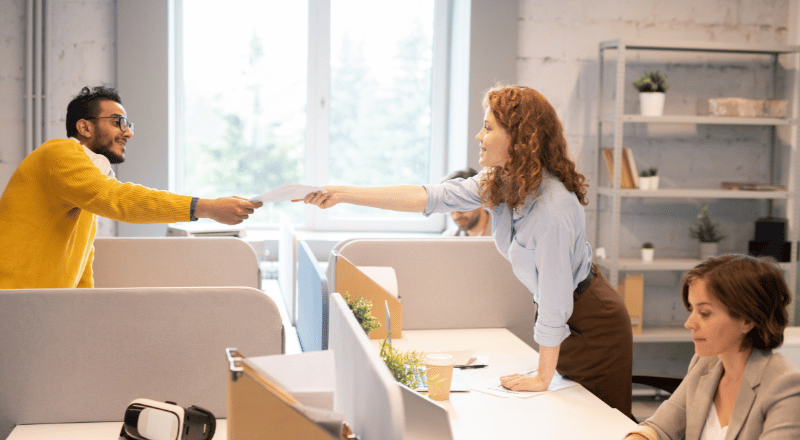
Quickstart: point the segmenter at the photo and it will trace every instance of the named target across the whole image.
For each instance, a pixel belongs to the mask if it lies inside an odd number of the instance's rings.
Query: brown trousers
[[[627,416],[631,417],[632,381],[632,334],[630,317],[622,299],[595,265],[595,276],[590,285],[575,301],[572,315],[567,323],[570,328],[570,336],[561,343],[557,371],[564,376],[579,383],[610,406],[617,409]]]

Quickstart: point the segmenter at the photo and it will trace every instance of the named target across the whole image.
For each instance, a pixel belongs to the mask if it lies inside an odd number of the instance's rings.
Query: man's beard
[[[480,217],[480,214],[475,216],[476,217],[469,219],[471,220],[465,224],[467,225],[461,226],[459,225],[460,229],[464,231],[468,231],[472,229],[477,226],[481,216]]]
[[[116,154],[111,151],[110,147],[111,143],[107,143],[100,146],[95,153],[105,156],[111,164],[118,164],[124,162],[124,157]]]

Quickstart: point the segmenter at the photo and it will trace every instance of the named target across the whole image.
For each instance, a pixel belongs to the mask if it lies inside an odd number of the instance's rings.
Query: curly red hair
[[[503,167],[493,167],[486,172],[482,185],[482,199],[487,206],[494,207],[504,203],[514,210],[525,203],[526,198],[538,189],[543,177],[543,170],[547,170],[563,182],[567,189],[575,194],[582,205],[588,205],[586,177],[576,170],[575,163],[570,159],[562,125],[553,107],[545,97],[535,90],[524,86],[496,86],[486,93],[483,103],[484,109],[490,108],[499,125],[510,135],[511,140],[508,151],[509,159]]]

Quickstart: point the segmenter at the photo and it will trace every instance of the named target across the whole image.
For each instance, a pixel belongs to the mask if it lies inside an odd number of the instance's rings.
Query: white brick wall
[[[550,99],[562,119],[573,155],[592,186],[607,185],[605,170],[598,167],[597,152],[598,46],[599,41],[622,38],[739,42],[749,44],[788,44],[790,1],[662,0],[640,1],[630,0],[577,1],[521,0],[520,11],[518,82],[537,89]],[[663,187],[717,187],[722,180],[766,181],[768,177],[767,129],[695,126],[627,125],[623,142],[634,149],[638,167],[657,166]],[[751,64],[753,58],[637,51],[628,53],[629,67],[626,73],[625,112],[638,112],[637,94],[630,83],[647,70],[659,70],[667,74],[671,88],[667,96],[666,113],[678,114],[695,113],[698,104],[710,97],[729,96],[764,98],[771,92],[766,57],[760,57],[762,65]],[[635,257],[642,242],[652,241],[661,257],[692,257],[698,244],[689,237],[688,229],[697,213],[698,200],[670,201],[635,199],[623,203],[621,255]],[[644,318],[649,325],[678,325],[686,316],[677,291],[681,273],[648,274]],[[712,212],[728,231],[729,238],[720,243],[720,252],[746,252],[748,240],[752,239],[754,219],[766,214],[765,202],[724,201],[711,204]],[[598,200],[593,190],[586,218],[594,224],[601,218],[600,236],[608,234],[607,217],[598,214]],[[606,97],[610,91],[616,66],[606,58]],[[609,199],[602,199],[601,213],[611,205]],[[610,135],[613,127],[605,123],[603,134]],[[611,138],[607,136],[603,146],[611,146]],[[589,230],[590,239],[595,240],[595,230]]]
[[[518,82],[538,89],[553,103],[564,123],[567,137],[580,170],[587,175],[593,188],[601,182],[598,173],[596,126],[598,82],[598,42],[623,37],[717,41],[765,44],[786,44],[789,32],[797,26],[787,22],[792,11],[788,0],[601,0],[520,0],[518,60]],[[767,172],[763,134],[749,129],[702,127],[642,126],[627,128],[625,142],[636,150],[639,166],[659,166],[663,186],[712,186],[722,180],[763,180]],[[64,112],[67,102],[84,85],[115,84],[115,2],[111,0],[81,1],[49,0],[47,14],[49,22],[47,56],[50,118],[46,137],[64,137]],[[739,63],[731,65],[731,58],[694,55],[677,56],[650,52],[636,55],[637,67],[628,71],[628,84],[637,73],[656,68],[666,73],[672,87],[667,98],[667,112],[679,113],[694,109],[700,99],[718,96],[760,97],[770,91],[762,67]],[[21,0],[0,0],[0,133],[0,179],[4,169],[13,169],[24,156],[24,120],[25,2]],[[660,255],[685,256],[695,244],[688,238],[688,227],[696,213],[696,204],[689,201],[672,204],[643,202],[628,208],[635,212],[624,216],[622,254],[634,255],[642,241],[654,241]],[[763,214],[763,202],[727,202],[712,204],[712,210],[733,237],[721,243],[721,251],[744,251],[752,233],[753,216]],[[593,194],[586,214],[590,225],[596,223],[598,200]],[[628,111],[637,109],[633,87],[626,89]],[[724,171],[714,161],[723,156],[727,163]],[[672,288],[674,275],[662,282]],[[594,241],[595,229],[589,226],[590,239]],[[675,305],[655,303],[658,308]]]

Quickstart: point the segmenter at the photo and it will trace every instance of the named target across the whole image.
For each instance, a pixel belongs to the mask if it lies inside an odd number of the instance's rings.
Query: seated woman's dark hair
[[[765,351],[775,349],[783,343],[784,330],[788,323],[788,306],[791,301],[790,291],[778,266],[772,261],[762,258],[756,258],[745,255],[726,255],[707,259],[686,274],[683,279],[682,296],[685,305],[689,310],[688,292],[690,283],[700,279],[705,280],[708,292],[726,308],[729,315],[735,319],[744,319],[754,324],[753,328],[744,338],[741,349],[750,347]]]

